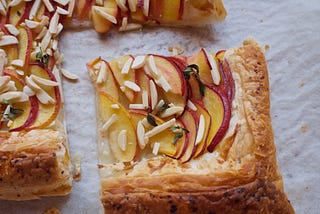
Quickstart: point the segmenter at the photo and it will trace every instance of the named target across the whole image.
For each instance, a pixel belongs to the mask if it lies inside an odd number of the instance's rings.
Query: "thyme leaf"
[[[199,66],[195,64],[190,64],[192,65],[188,65],[184,71],[183,71],[185,79],[188,80],[190,80],[190,77],[193,76],[196,80],[198,83],[201,96],[204,96],[205,89],[205,85],[204,84],[200,79],[199,70]]]
[[[48,54],[43,52],[41,48],[40,48],[39,52],[36,53],[36,61],[43,64],[43,65],[48,66],[49,59],[49,55]]]
[[[147,120],[149,124],[155,127],[155,126],[159,126],[158,125],[156,122],[155,118],[150,114],[147,115]]]
[[[174,137],[174,141],[173,144],[176,145],[176,143],[177,143],[179,139],[183,137],[183,132],[178,132],[180,133],[176,133]]]

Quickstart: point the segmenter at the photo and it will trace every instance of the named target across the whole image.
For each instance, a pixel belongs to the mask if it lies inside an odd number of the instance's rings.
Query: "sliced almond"
[[[70,0],[68,7],[68,11],[69,13],[68,17],[72,17],[75,5],[75,0]]]
[[[121,10],[121,11],[126,12],[128,11],[128,9],[126,5],[126,0],[116,0],[116,2],[118,6]]]
[[[49,28],[49,32],[52,34],[57,34],[58,30],[58,26],[60,17],[59,13],[56,11],[50,21]]]
[[[25,85],[23,89],[23,92],[29,96],[30,98],[30,96],[34,96],[36,94],[29,86]]]
[[[8,5],[8,7],[13,7],[18,5],[23,1],[21,0],[12,0]]]
[[[61,102],[64,103],[64,94],[62,89],[61,76],[60,70],[58,69],[56,65],[55,65],[53,69],[53,73],[55,77],[55,78],[57,81],[59,85],[59,89],[61,98]]]
[[[25,79],[27,86],[35,92],[37,92],[41,90],[42,90],[39,85],[36,85],[38,84],[34,82],[32,78],[28,77],[25,78]]]
[[[129,6],[130,12],[136,12],[137,8],[137,0],[128,0],[128,4]]]
[[[102,8],[103,7],[97,6],[93,6],[93,10],[94,10],[101,16],[107,20],[114,24],[117,24],[117,19],[113,16],[105,12]]]
[[[143,13],[147,18],[149,15],[149,10],[150,4],[150,0],[143,0]]]
[[[56,102],[55,99],[52,98],[47,92],[42,89],[38,91],[37,90],[36,95],[39,101],[43,104],[54,104]]]
[[[184,110],[184,108],[179,106],[173,106],[175,107],[171,107],[167,109],[162,113],[161,113],[160,117],[164,118],[172,116],[178,114],[176,115],[180,115]]]
[[[178,46],[171,46],[167,49],[171,52],[172,52],[173,57],[174,56],[181,55],[184,51],[184,49],[182,47]]]
[[[112,114],[112,115],[103,125],[101,131],[105,132],[106,131],[112,126],[110,125],[113,125],[117,120],[117,116],[116,114]]]
[[[31,20],[35,17],[37,12],[39,9],[41,2],[41,0],[35,0],[32,7],[31,8],[29,15],[29,19]]]
[[[5,6],[0,2],[0,13],[4,18],[7,14],[7,11]]]
[[[141,90],[141,88],[135,83],[131,81],[124,81],[124,86],[125,86],[135,92],[140,92]]]
[[[17,89],[15,85],[15,82],[10,80],[7,84],[2,87],[1,86],[0,93],[0,94],[3,93],[11,91],[17,91]]]
[[[50,12],[54,11],[54,9],[50,1],[51,0],[42,0],[48,11]]]
[[[160,147],[160,143],[156,142],[155,142],[153,146],[153,148],[152,152],[154,155],[158,155],[158,154]]]
[[[77,75],[72,73],[67,70],[62,68],[61,71],[62,75],[68,79],[71,80],[78,80],[79,78]]]
[[[97,81],[97,85],[98,84],[104,83],[106,81],[107,77],[107,68],[106,63],[102,61],[100,64],[99,74],[98,75],[96,83]]]
[[[17,36],[19,33],[19,31],[14,25],[10,24],[5,24],[5,26],[9,32],[11,34],[15,36]]]
[[[8,76],[0,76],[0,90],[2,90],[9,82],[11,78]]]
[[[148,64],[150,68],[151,74],[155,79],[158,79],[160,76],[160,74],[156,66],[154,58],[151,54],[148,58],[147,64]]]
[[[35,40],[39,40],[42,39],[46,34],[47,36],[47,32],[48,30],[45,26],[40,32],[35,39]]]
[[[220,74],[218,69],[217,64],[214,58],[210,53],[208,56],[207,54],[208,58],[211,68],[211,74],[213,82],[215,85],[219,85],[221,80]]]
[[[155,109],[156,112],[159,112],[162,107],[165,103],[165,101],[161,99],[156,106]]]
[[[16,37],[14,36],[9,35],[6,35],[2,36],[2,37],[0,41],[0,46],[12,45],[13,44],[18,44],[18,41]]]
[[[127,142],[127,130],[121,130],[118,136],[118,144],[121,150],[124,151],[126,150]]]
[[[24,65],[24,61],[20,59],[15,59],[17,60],[12,60],[11,63],[11,65],[19,67],[23,67]]]
[[[58,48],[58,41],[59,40],[56,39],[52,40],[52,48],[53,50],[57,50]]]
[[[134,60],[131,66],[132,69],[137,69],[142,68],[145,64],[146,60],[146,56],[137,56]]]
[[[188,100],[187,103],[187,105],[191,110],[196,111],[197,111],[197,108],[194,103],[190,100]]]
[[[64,6],[65,6],[71,1],[67,0],[53,0],[56,2]]]
[[[57,11],[58,14],[63,15],[68,15],[69,13],[69,11],[62,8],[58,6],[56,11]]]
[[[154,136],[171,127],[175,124],[176,120],[175,118],[172,119],[162,124],[155,127],[151,130],[146,133],[145,136],[149,138]]]
[[[128,74],[130,70],[133,60],[131,56],[125,63],[121,70],[121,74]]]
[[[144,150],[143,149],[145,148],[146,144],[144,139],[145,131],[144,127],[141,121],[139,121],[137,125],[137,134],[138,142],[140,149]]]
[[[17,69],[16,68],[16,72],[21,76],[23,76],[25,74],[23,70]]]
[[[205,122],[205,120],[203,114],[201,114],[200,117],[199,121],[199,125],[196,139],[195,145],[199,144],[202,140],[204,136]]]
[[[156,83],[163,88],[165,92],[167,92],[173,89],[171,87],[170,85],[166,79],[162,76],[157,80],[156,79]]]
[[[150,80],[149,84],[151,96],[151,106],[152,110],[154,110],[158,102],[158,95],[156,86],[154,82],[152,81],[154,80]]]
[[[148,122],[147,118],[143,118],[141,121],[141,122],[144,127],[150,129],[148,128],[152,128],[151,124]]]
[[[129,23],[125,25],[120,27],[119,30],[120,31],[129,31],[138,30],[142,28],[143,26],[141,24],[135,23]]]
[[[96,0],[95,4],[101,6],[105,5],[104,4],[104,0]]]
[[[32,80],[38,84],[42,85],[43,86],[58,86],[58,83],[55,81],[50,80],[43,78],[40,77],[32,74],[31,76],[30,76]]]
[[[26,26],[31,29],[37,28],[40,24],[39,22],[26,19],[25,22]]]
[[[111,108],[116,109],[120,109],[120,106],[117,104],[113,104],[112,103]]]
[[[0,95],[0,102],[3,103],[7,102],[8,101],[13,103],[20,102],[24,102],[29,100],[29,99],[28,95],[22,92],[18,91],[8,91],[10,92],[6,92]]]
[[[132,109],[143,110],[148,109],[146,108],[148,107],[143,104],[129,104],[129,108]]]
[[[47,31],[44,37],[43,37],[41,42],[40,45],[41,50],[46,50],[51,40],[51,33],[48,31]]]
[[[149,106],[149,100],[148,91],[143,90],[141,95],[142,97],[142,104],[147,107]]]

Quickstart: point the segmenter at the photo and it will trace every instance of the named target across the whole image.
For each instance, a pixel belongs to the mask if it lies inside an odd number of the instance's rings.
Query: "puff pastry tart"
[[[48,1],[39,1],[0,1],[0,20],[0,110],[1,116],[0,131],[0,199],[11,200],[23,200],[34,199],[44,196],[57,196],[69,194],[72,186],[72,177],[70,161],[64,124],[63,105],[63,98],[61,88],[60,74],[62,57],[58,49],[58,37],[63,27],[61,21],[67,17],[68,11],[67,6],[58,3],[52,4]]]
[[[96,89],[99,162],[101,181],[101,200],[106,213],[294,213],[283,189],[282,179],[277,166],[269,108],[269,91],[267,67],[263,51],[254,39],[246,39],[242,46],[213,54],[209,54],[203,49],[189,57],[179,55],[167,57],[151,54],[134,57],[129,55],[107,62],[98,57],[87,64],[88,70]]]

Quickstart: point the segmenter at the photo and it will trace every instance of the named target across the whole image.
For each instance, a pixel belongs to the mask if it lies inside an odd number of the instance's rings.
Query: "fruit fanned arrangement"
[[[234,83],[227,62],[223,60],[224,50],[214,54],[208,54],[202,49],[190,58],[179,55],[169,57],[149,54],[135,57],[129,55],[107,62],[98,57],[87,64],[88,71],[98,93],[98,107],[100,126],[99,134],[106,138],[115,160],[119,162],[128,162],[140,159],[142,154],[165,155],[186,162],[207,152],[212,152],[225,135],[228,129],[231,116],[231,105],[234,94]]]

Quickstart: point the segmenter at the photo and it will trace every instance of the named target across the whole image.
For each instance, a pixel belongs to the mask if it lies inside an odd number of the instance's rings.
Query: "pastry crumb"
[[[76,154],[72,159],[73,167],[73,179],[76,181],[80,181],[81,177],[81,156],[80,154]]]
[[[270,48],[271,47],[267,44],[264,46],[265,50],[269,50]]]
[[[303,133],[307,131],[308,130],[308,126],[304,125],[302,125],[301,128],[300,128]]]
[[[180,54],[184,53],[184,48],[182,48],[182,47],[178,45],[173,45],[175,46],[170,46],[168,47],[168,51],[172,53],[173,56],[182,55]]]
[[[300,83],[300,87],[303,87],[305,84],[303,81]]]
[[[43,214],[60,214],[60,213],[59,209],[58,209],[54,207],[52,208],[51,208],[43,212]]]

